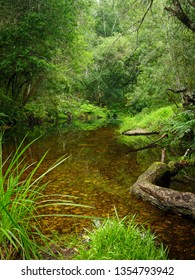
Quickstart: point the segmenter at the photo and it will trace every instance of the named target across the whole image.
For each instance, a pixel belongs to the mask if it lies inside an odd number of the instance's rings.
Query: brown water
[[[48,175],[45,180],[50,182],[45,189],[45,194],[66,195],[71,195],[76,197],[72,199],[73,202],[90,206],[91,208],[61,206],[45,208],[42,213],[72,214],[81,215],[88,215],[102,218],[115,215],[115,208],[121,218],[122,217],[133,214],[137,215],[137,222],[142,223],[151,228],[156,234],[162,242],[170,248],[169,258],[178,259],[195,259],[195,224],[186,218],[167,212],[158,209],[146,202],[144,202],[129,193],[130,187],[136,179],[152,162],[160,160],[161,152],[157,149],[150,149],[132,153],[129,153],[129,148],[119,142],[118,135],[114,127],[104,127],[91,131],[79,131],[72,130],[64,132],[62,129],[47,134],[32,145],[28,152],[28,161],[38,161],[46,151],[50,149],[46,159],[42,164],[40,172],[42,173],[59,158],[65,154],[70,157]],[[84,228],[91,227],[92,221],[88,219],[60,217],[44,217],[41,222],[43,232],[56,231],[61,234],[72,233],[80,233]],[[5,154],[12,150],[13,140],[11,146],[8,142],[4,147]]]

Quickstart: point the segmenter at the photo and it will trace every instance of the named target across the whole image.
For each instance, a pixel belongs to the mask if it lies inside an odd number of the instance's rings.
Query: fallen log
[[[155,162],[142,174],[140,175],[138,179],[133,185],[130,190],[131,193],[137,196],[142,198],[143,200],[147,201],[161,209],[168,210],[191,217],[191,218],[195,219],[195,194],[188,192],[182,192],[170,189],[169,188],[169,184],[172,176],[176,175],[177,172],[182,168],[180,164],[176,164],[170,163],[171,164],[166,164],[162,162]]]
[[[160,133],[156,131],[149,131],[145,129],[139,128],[138,128],[134,130],[127,130],[121,133],[124,135],[129,136],[139,136],[146,135],[144,136],[158,134]]]
[[[133,152],[142,150],[150,148],[156,147],[156,143],[157,143],[163,139],[167,137],[167,134],[163,134],[162,136],[154,141],[149,143],[148,145],[135,149],[131,149],[130,152]]]

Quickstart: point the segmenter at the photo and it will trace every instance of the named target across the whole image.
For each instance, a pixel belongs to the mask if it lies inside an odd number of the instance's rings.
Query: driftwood
[[[141,175],[140,175],[138,179],[131,188],[131,193],[132,193],[146,201],[147,201],[161,209],[168,210],[191,217],[191,218],[195,219],[195,194],[188,192],[182,192],[174,190],[168,188],[170,183],[171,177],[177,174],[178,170],[183,167],[179,164],[172,163],[166,164],[162,162],[155,162]]]
[[[138,136],[147,135],[145,136],[150,135],[159,134],[159,132],[155,131],[149,131],[144,129],[138,128],[139,129],[131,130],[127,130],[121,133],[124,135],[129,136]]]
[[[131,149],[130,152],[133,152],[142,150],[150,148],[156,147],[156,143],[157,143],[163,139],[169,136],[166,135],[168,134],[164,134],[162,135],[157,139],[156,140],[149,143],[149,144],[139,148],[135,149]],[[150,134],[124,134],[130,136],[145,135],[151,135],[152,133],[154,134],[158,134],[158,132],[150,132]]]

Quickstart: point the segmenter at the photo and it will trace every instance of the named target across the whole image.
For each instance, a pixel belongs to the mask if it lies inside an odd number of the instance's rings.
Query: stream
[[[44,181],[50,182],[45,188],[44,193],[48,195],[73,195],[72,202],[89,206],[89,208],[63,205],[63,206],[48,207],[41,211],[44,214],[49,213],[83,215],[91,216],[99,218],[115,216],[115,210],[121,218],[130,215],[136,215],[136,221],[151,229],[165,245],[169,247],[169,259],[195,259],[195,226],[194,222],[186,218],[173,213],[163,211],[131,195],[129,191],[130,187],[141,173],[147,169],[152,162],[161,160],[161,149],[149,149],[136,152],[129,152],[129,147],[120,142],[119,135],[115,126],[111,125],[91,130],[65,129],[61,128],[50,130],[45,130],[42,137],[40,138],[28,149],[27,154],[29,162],[38,161],[48,149],[49,151],[38,172],[43,173],[58,159],[66,153],[68,159],[47,175]],[[91,219],[78,218],[74,217],[45,217],[41,219],[42,231],[46,234],[51,231],[63,234],[75,233],[79,234],[85,228],[90,228],[92,224]],[[8,155],[21,140],[20,134],[16,134],[11,136],[7,135],[6,142],[3,147],[4,154]],[[36,131],[32,131],[27,138],[27,143],[36,135]]]

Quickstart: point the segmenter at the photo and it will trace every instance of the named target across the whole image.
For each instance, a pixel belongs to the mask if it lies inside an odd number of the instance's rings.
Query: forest
[[[129,152],[138,152],[136,162],[141,161],[138,173],[132,162],[133,179],[129,179],[128,190],[133,195],[162,209],[182,215],[195,219],[194,171],[195,161],[195,29],[195,0],[27,0],[0,0],[0,146],[0,253],[1,259],[35,259],[51,257],[56,258],[56,251],[40,232],[36,225],[32,231],[30,220],[26,230],[14,216],[16,205],[31,201],[29,208],[25,205],[21,211],[25,220],[28,216],[35,217],[35,211],[40,211],[40,216],[44,217],[42,210],[45,206],[36,194],[44,189],[37,189],[37,182],[44,180],[45,175],[71,160],[68,155],[60,155],[56,162],[51,164],[43,174],[34,179],[35,174],[44,161],[46,154],[42,157],[31,172],[31,162],[21,159],[36,141],[32,138],[42,135],[44,130],[47,138],[52,127],[63,138],[63,129],[71,130],[73,137],[72,144],[78,137],[78,146],[86,149],[96,144],[90,142],[86,144],[78,131],[82,131],[91,139],[99,137],[100,148],[104,148],[100,138],[116,138],[115,134],[111,135],[103,129],[110,124],[118,136],[117,145],[121,145],[120,161],[125,161]],[[121,221],[114,205],[113,212],[116,218],[103,222],[102,226],[95,226],[97,234],[91,233],[87,237],[92,243],[91,248],[87,254],[85,244],[75,245],[71,236],[59,242],[66,243],[65,249],[58,247],[59,258],[68,258],[76,256],[77,259],[87,258],[100,259],[132,259],[147,258],[147,254],[141,251],[143,246],[141,242],[137,253],[117,254],[123,248],[119,248],[108,257],[104,251],[100,257],[93,249],[101,245],[102,235],[110,234],[120,227],[124,248],[133,246],[127,243],[130,227],[134,228],[134,234],[139,240],[143,230],[142,225],[139,232],[133,217],[126,228],[126,221]],[[162,244],[157,249],[150,237],[150,232],[146,228],[147,246],[152,253],[150,259],[168,259],[168,251]],[[179,180],[192,185],[191,189],[186,192],[166,188],[166,194],[162,188],[182,169]],[[5,145],[5,154],[17,130],[24,138],[17,148],[12,160],[6,154],[7,160],[2,157]],[[86,201],[76,204],[70,188],[67,199],[62,202],[62,197],[56,202],[47,198],[47,205],[57,203],[78,208],[75,213],[86,207]],[[152,165],[156,159],[150,153],[150,148],[158,147],[158,154],[162,154],[161,163]],[[31,234],[34,230],[41,238],[41,245],[32,246],[32,241],[37,238]],[[194,233],[193,220],[181,222]],[[30,167],[22,191],[21,184],[29,163]],[[128,180],[120,173],[117,180],[125,184]],[[73,168],[79,172],[84,172],[74,161]],[[192,249],[186,258],[195,258],[195,253]],[[97,136],[98,129],[102,129],[104,135]],[[113,157],[119,171],[121,164]],[[40,249],[43,243],[48,245],[47,249]],[[15,205],[11,203],[15,198],[19,199]],[[89,137],[90,130],[97,133]],[[89,180],[85,177],[85,184],[89,184]],[[98,215],[91,210],[92,217]],[[44,145],[50,147],[46,140]],[[36,204],[42,209],[37,210]],[[62,147],[66,146],[65,139]],[[69,171],[67,166],[64,172]],[[171,257],[176,258],[173,252]],[[127,169],[125,165],[122,172]],[[108,159],[103,160],[108,164]],[[55,215],[49,212],[49,216]],[[141,220],[137,222],[143,224]]]

